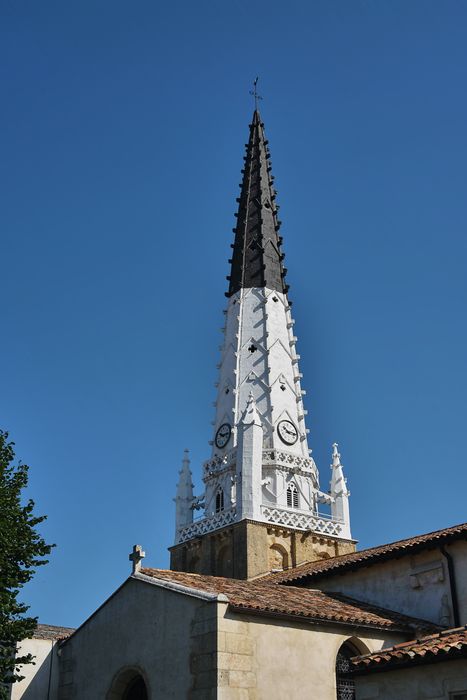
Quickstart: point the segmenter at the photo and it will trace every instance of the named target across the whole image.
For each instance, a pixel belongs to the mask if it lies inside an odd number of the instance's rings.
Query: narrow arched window
[[[216,504],[215,508],[217,514],[218,513],[224,510],[224,493],[222,488],[217,489],[216,498]]]
[[[290,482],[287,489],[287,506],[291,508],[298,508],[299,504],[298,493],[294,482]]]
[[[351,663],[350,659],[355,656],[359,655],[359,651],[354,646],[348,642],[346,642],[339,649],[336,660],[336,686],[337,700],[355,700],[355,685],[351,671]]]

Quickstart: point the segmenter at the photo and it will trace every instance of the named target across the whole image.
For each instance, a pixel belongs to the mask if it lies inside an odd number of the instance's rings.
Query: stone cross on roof
[[[134,574],[140,571],[141,567],[141,563],[142,559],[146,556],[143,550],[141,545],[134,545],[132,551],[129,556],[129,559],[132,563],[132,573]]]

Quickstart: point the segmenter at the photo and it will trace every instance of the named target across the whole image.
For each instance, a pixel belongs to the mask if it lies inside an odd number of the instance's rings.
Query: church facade
[[[231,259],[223,344],[220,357],[211,454],[201,468],[204,492],[195,496],[188,454],[183,459],[176,492],[175,542],[170,549],[170,571],[143,566],[144,552],[136,544],[131,555],[132,573],[102,606],[76,630],[40,625],[33,639],[23,642],[20,650],[34,653],[37,666],[24,668],[25,679],[11,688],[11,700],[156,700],[160,699],[219,700],[331,700],[429,698],[441,700],[467,700],[467,603],[467,524],[358,552],[350,528],[349,493],[337,444],[332,445],[330,489],[322,490],[318,468],[310,451],[295,335],[268,143],[259,112],[255,110],[249,130]]]

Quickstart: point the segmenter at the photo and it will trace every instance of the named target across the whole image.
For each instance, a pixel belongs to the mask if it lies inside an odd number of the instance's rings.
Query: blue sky
[[[49,565],[41,569],[24,594],[43,623],[77,625],[129,574],[128,554],[135,541],[144,545],[149,565],[166,567],[173,534],[175,484],[184,448],[189,446],[197,486],[202,462],[208,455],[229,248],[252,101],[248,93],[253,77],[260,75],[261,109],[271,147],[306,399],[311,442],[324,489],[328,484],[331,442],[338,440],[350,485],[353,533],[363,547],[466,521],[466,323],[467,3],[458,1],[357,0],[213,2],[23,2],[2,2],[0,22],[1,107],[1,224],[2,374],[0,394],[0,424],[16,442],[17,455],[31,466],[30,490],[39,512],[49,514],[42,532],[57,545]]]

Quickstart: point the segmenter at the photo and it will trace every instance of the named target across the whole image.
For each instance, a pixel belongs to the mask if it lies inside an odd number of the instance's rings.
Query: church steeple
[[[273,569],[317,558],[317,552],[333,555],[353,548],[342,484],[335,482],[332,495],[319,490],[319,473],[308,446],[307,412],[304,406],[297,343],[283,264],[282,240],[268,145],[259,113],[256,107],[249,130],[237,216],[225,315],[213,426],[211,458],[203,464],[204,494],[194,499],[191,489],[191,474],[183,470],[178,490],[176,542],[172,550],[172,568],[248,579]],[[325,504],[333,510],[326,515],[319,513],[317,504]],[[193,510],[204,509],[204,517],[193,519]]]
[[[265,138],[264,127],[259,112],[255,109],[250,127],[250,133],[246,151],[240,197],[238,199],[237,225],[234,230],[235,236],[231,261],[231,271],[228,277],[230,284],[226,296],[230,297],[242,288],[259,288],[264,287],[285,293],[288,289],[285,283],[285,270],[282,263],[284,255],[281,251],[281,238],[278,233],[281,223],[278,219],[278,207],[276,203],[276,192],[273,184],[274,180],[268,147],[268,142]]]

